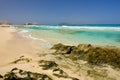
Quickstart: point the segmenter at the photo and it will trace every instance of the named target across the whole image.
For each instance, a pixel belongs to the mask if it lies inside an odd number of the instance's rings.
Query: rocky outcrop
[[[77,46],[72,46],[64,45],[60,43],[55,45],[50,49],[54,49],[56,50],[54,54],[59,54],[64,55],[64,56],[75,60],[80,59],[87,61],[89,61],[87,62],[93,64],[98,65],[107,64],[111,65],[115,67],[119,67],[120,69],[120,49],[115,47],[109,47],[111,46],[103,47],[93,46],[89,44],[80,44]]]
[[[66,80],[80,80],[78,78],[72,77],[71,76],[73,75],[68,75],[65,71],[60,68],[58,64],[54,61],[40,60],[38,63],[41,68],[42,66],[42,69],[48,71],[46,70],[51,70],[51,73],[48,77],[48,75],[46,72],[45,74],[37,73],[29,71],[21,70],[23,69],[14,68],[10,71],[8,72],[4,75],[0,75],[0,80],[57,80],[53,78],[55,77],[58,78],[59,78]],[[20,57],[20,58],[24,58],[22,57],[24,56]]]
[[[40,59],[36,61],[36,60],[24,57],[25,56],[22,56],[13,61],[11,65],[14,65],[13,69],[4,75],[0,75],[0,80],[82,80],[80,79],[89,80],[119,80],[120,78],[120,50],[119,48],[106,46],[107,47],[93,46],[89,44],[79,44],[78,46],[74,46],[64,45],[60,43],[55,45],[50,49],[54,49],[56,51],[51,53],[44,53],[40,55]],[[21,66],[21,63],[27,64],[33,68],[35,68],[32,70],[37,70],[36,72],[38,71],[38,73],[27,71],[21,69],[15,68],[14,67],[20,63]],[[110,66],[103,66],[103,65],[104,64],[108,64],[118,68],[114,68]],[[35,64],[31,64],[35,61],[36,66],[33,65]],[[98,66],[101,65],[102,65],[102,66]]]
[[[46,74],[34,73],[29,71],[25,71],[17,68],[13,68],[12,70],[0,78],[2,78],[2,80],[52,80],[52,78],[51,78],[47,75]]]

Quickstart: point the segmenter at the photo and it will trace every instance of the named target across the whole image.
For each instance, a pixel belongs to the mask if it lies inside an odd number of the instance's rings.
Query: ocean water
[[[17,29],[19,29],[21,34],[23,34],[24,37],[33,39],[34,40],[42,42],[44,46],[45,45],[47,46],[52,45],[57,43],[72,44],[70,45],[84,44],[88,44],[104,46],[115,46],[120,47],[120,24],[85,24],[83,25],[75,24],[73,25],[40,25],[32,26],[34,25],[28,26],[24,26]]]

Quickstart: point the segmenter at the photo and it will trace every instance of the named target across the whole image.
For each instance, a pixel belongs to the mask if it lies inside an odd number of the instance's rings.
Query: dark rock
[[[55,49],[57,51],[55,53],[67,54],[65,53],[70,54],[71,54],[73,49],[76,47],[74,46],[66,46],[60,43],[59,43],[55,45],[50,49]]]
[[[38,66],[40,66],[45,70],[57,68],[56,67],[59,65],[54,62],[56,61],[48,61],[43,60],[39,61],[39,63],[40,65]]]
[[[11,63],[14,63],[15,64],[19,62],[29,62],[33,59],[28,58],[24,58],[24,56],[19,57],[17,60],[16,60]]]
[[[72,77],[71,77],[65,72],[61,69],[59,68],[57,68],[53,70],[53,75],[59,78],[68,78],[72,80],[79,80],[79,79]]]
[[[59,77],[60,78],[61,77],[68,78],[68,77],[67,73],[62,70],[59,68],[53,70],[53,75]]]
[[[10,71],[14,71],[19,69],[18,68],[14,68]]]
[[[4,78],[3,77],[0,73],[0,78]]]
[[[4,75],[4,80],[18,80],[18,78],[16,74],[12,72],[8,72],[8,73]]]
[[[75,78],[72,77],[71,79],[74,80],[79,80],[81,79]]]
[[[50,77],[45,74],[35,73],[29,71],[25,71],[20,69],[15,68],[13,69],[2,77],[4,78],[2,79],[7,80],[52,80]]]

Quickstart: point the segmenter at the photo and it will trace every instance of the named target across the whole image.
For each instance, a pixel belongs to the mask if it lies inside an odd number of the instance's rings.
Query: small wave
[[[28,38],[30,38],[34,40],[39,40],[43,42],[48,42],[46,40],[34,37],[30,34],[29,33]]]
[[[53,26],[45,25],[41,25],[39,26],[23,26],[26,28],[39,29],[58,29],[62,27],[60,26]]]
[[[95,27],[91,26],[61,26],[64,28],[74,29],[81,30],[81,29],[84,30],[101,30],[104,31],[102,30],[107,31],[120,31],[120,27],[103,27],[93,26]]]
[[[46,40],[34,37],[30,34],[28,35],[24,35],[22,36],[29,39],[38,40],[39,40],[43,42],[48,42]]]
[[[46,40],[34,37],[29,33],[28,32],[30,31],[28,30],[21,30],[17,33],[22,34],[22,36],[26,38],[35,40],[39,40],[43,42],[48,42]],[[24,34],[27,33],[28,33],[28,34]]]
[[[44,39],[42,39],[34,37],[30,34],[27,36],[24,35],[23,37],[30,39],[42,41],[43,42],[39,45],[43,46],[47,46],[46,47],[52,46],[52,44]]]
[[[23,30],[19,31],[19,33],[26,33],[30,31],[27,30]]]

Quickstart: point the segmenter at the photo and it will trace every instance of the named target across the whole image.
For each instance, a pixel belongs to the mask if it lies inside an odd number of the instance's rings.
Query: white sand
[[[33,41],[31,40],[26,39],[21,37],[21,36],[15,34],[16,30],[15,29],[5,28],[0,27],[0,73],[4,73],[4,72],[8,71],[9,66],[6,66],[17,58],[23,55],[28,57],[29,59],[29,57],[35,59],[33,58],[37,59],[37,54],[35,54],[39,52],[39,51],[38,47],[35,46]],[[25,67],[24,65],[23,67]]]

